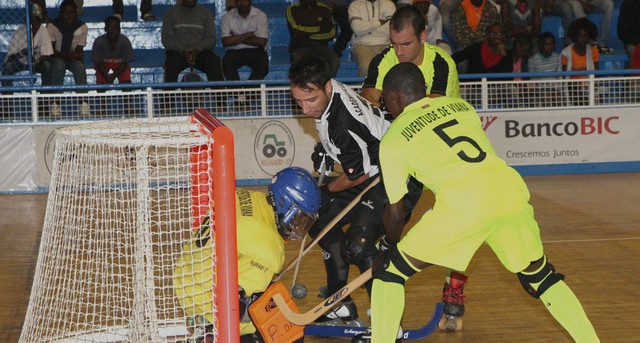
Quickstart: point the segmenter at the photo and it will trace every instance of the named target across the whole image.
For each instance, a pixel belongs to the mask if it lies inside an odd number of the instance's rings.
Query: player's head
[[[421,64],[423,56],[423,45],[426,41],[425,21],[423,16],[418,9],[413,6],[404,6],[396,10],[390,21],[390,40],[393,48],[400,62],[411,62],[417,65]]]
[[[304,114],[311,117],[318,118],[323,114],[329,104],[332,90],[331,85],[331,72],[328,63],[322,58],[315,56],[308,56],[293,63],[289,71],[289,78],[291,85],[291,90],[292,96],[301,108]]]
[[[405,107],[410,104],[425,97],[426,91],[425,79],[422,73],[418,67],[412,63],[404,62],[391,68],[384,78],[383,83],[383,89],[382,96],[387,109],[394,118],[401,114]]]
[[[283,238],[287,240],[301,239],[311,227],[317,218],[321,202],[321,195],[314,179],[310,173],[303,168],[295,167],[290,167],[282,170],[274,176],[268,190],[269,198],[274,208],[275,212],[278,229]]]

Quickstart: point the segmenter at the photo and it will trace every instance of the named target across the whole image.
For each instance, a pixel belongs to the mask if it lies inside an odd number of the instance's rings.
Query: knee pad
[[[557,282],[564,280],[565,276],[560,273],[556,273],[554,266],[548,262],[546,256],[543,256],[544,260],[543,264],[539,269],[532,273],[527,273],[521,272],[517,273],[520,282],[523,288],[533,297],[537,299],[548,289]]]
[[[409,263],[395,246],[392,246],[384,255],[383,260],[379,263],[379,267],[374,268],[374,273],[373,278],[386,282],[397,283],[404,286],[406,280],[419,271],[412,267]]]
[[[367,259],[372,257],[378,253],[375,243],[378,237],[376,233],[367,232],[372,231],[364,227],[360,227],[358,228],[350,228],[343,237],[342,247],[342,251],[346,261],[351,264],[359,265]]]

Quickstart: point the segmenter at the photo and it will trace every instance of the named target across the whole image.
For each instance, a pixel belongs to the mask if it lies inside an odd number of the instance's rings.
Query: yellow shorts
[[[408,255],[425,262],[450,268],[456,270],[465,271],[471,259],[481,244],[486,242],[492,249],[504,266],[513,273],[519,272],[526,268],[530,263],[542,257],[543,251],[538,225],[533,216],[533,208],[528,204],[520,210],[510,214],[491,218],[482,217],[482,214],[470,215],[468,211],[462,212],[455,208],[446,206],[438,207],[436,202],[434,209],[425,213],[418,223],[414,226],[398,244],[398,249]]]

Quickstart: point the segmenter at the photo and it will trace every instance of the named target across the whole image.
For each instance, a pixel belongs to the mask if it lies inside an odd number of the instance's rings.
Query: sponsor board
[[[637,108],[629,108],[585,109],[574,109],[547,111],[507,112],[481,113],[480,117],[483,127],[496,151],[509,165],[526,165],[636,161],[640,160],[640,142],[637,138],[640,134],[640,122],[637,115]]]

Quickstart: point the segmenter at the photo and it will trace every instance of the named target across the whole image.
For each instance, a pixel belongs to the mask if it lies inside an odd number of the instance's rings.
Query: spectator
[[[594,40],[597,35],[597,28],[593,22],[586,18],[580,18],[570,25],[568,33],[569,38],[574,42],[563,49],[561,53],[562,71],[599,70],[599,52],[598,48],[589,44],[590,41]],[[572,79],[581,78],[586,78],[586,76],[571,76]]]
[[[350,25],[349,18],[348,8],[350,5],[351,0],[329,0],[325,2],[332,8],[332,15],[338,29],[336,40],[333,46],[334,51],[338,57],[342,57],[343,52],[351,40],[354,33]]]
[[[60,16],[52,21],[47,27],[51,37],[54,53],[51,59],[51,66],[52,74],[51,83],[54,85],[63,85],[66,70],[71,71],[76,85],[86,85],[86,71],[84,62],[83,49],[87,42],[88,27],[85,23],[79,20],[77,16],[76,5],[73,0],[64,0],[60,6]]]
[[[486,30],[486,39],[482,42],[475,43],[470,45],[466,48],[453,54],[453,60],[457,63],[468,61],[467,73],[505,73],[512,72],[513,64],[513,57],[508,53],[505,45],[503,28],[500,24],[495,23],[488,26]]]
[[[541,23],[540,7],[538,4],[538,0],[502,0],[501,7],[501,14],[502,22],[507,38],[511,39],[521,34],[526,34],[536,36],[539,34]]]
[[[43,12],[43,22],[48,23],[49,19],[46,8],[46,0],[31,0],[32,3],[35,3],[39,5]],[[76,5],[77,16],[81,16],[83,12],[83,8],[84,0],[74,0],[73,1]]]
[[[462,0],[440,0],[438,6],[439,12],[441,16],[443,29],[447,38],[454,44],[456,44],[452,27],[452,20],[453,14],[460,5]]]
[[[589,44],[597,35],[597,28],[591,21],[586,18],[580,18],[570,25],[568,35],[570,39],[574,42],[563,49],[561,55],[562,71],[569,71],[594,70],[599,69],[599,52],[598,48]],[[588,91],[588,84],[585,82],[573,82],[568,85],[569,96],[574,106],[587,105],[589,100]],[[588,76],[578,75],[573,75],[569,79],[584,79]]]
[[[556,46],[555,38],[551,32],[544,32],[538,36],[538,53],[531,57],[528,62],[529,72],[556,72],[561,70],[560,55],[555,52]],[[554,79],[552,76],[550,79]]]
[[[155,21],[156,17],[152,13],[152,0],[141,0],[140,5],[141,19],[145,21]],[[112,9],[115,15],[121,22],[123,18],[124,10],[123,0],[112,0]]]
[[[486,35],[489,26],[500,22],[498,12],[495,6],[488,0],[463,0],[454,12],[452,19],[452,28],[454,36],[454,40],[459,52],[475,43],[479,43],[483,41]]]
[[[556,46],[555,36],[550,32],[544,32],[538,36],[538,53],[531,57],[528,62],[529,72],[557,72],[561,70],[560,55],[555,52]],[[564,105],[561,89],[562,84],[554,81],[547,83],[535,83],[536,94],[531,97],[538,105],[549,106],[560,106]],[[541,77],[540,79],[558,80],[558,77]]]
[[[522,33],[515,36],[513,44],[512,55],[513,65],[512,72],[517,73],[525,73],[529,71],[528,62],[529,58],[532,54],[532,47],[533,43],[530,36],[526,33]],[[517,80],[522,80],[522,78],[514,78]]]
[[[352,52],[358,65],[358,76],[366,76],[368,68],[370,62],[376,55],[389,46],[389,26],[388,22],[395,11],[395,4],[389,0],[356,0],[349,5],[349,22],[354,33],[352,45]]]
[[[640,45],[640,21],[637,16],[640,14],[640,0],[623,0],[619,12],[619,18],[617,30],[617,35],[624,45],[625,51],[629,57],[629,61],[633,61],[634,50],[639,43]]]
[[[53,49],[49,33],[42,21],[43,16],[43,12],[40,6],[34,3],[31,8],[30,22],[31,26],[32,42],[32,54],[34,71],[41,74],[42,81],[42,85],[51,85],[51,68],[49,58],[53,53]],[[12,35],[2,69],[2,75],[6,76],[13,75],[20,71],[28,70],[28,61],[27,30],[25,25],[20,25]],[[11,81],[2,81],[2,87],[11,87],[14,83]]]
[[[117,78],[120,83],[131,83],[131,68],[129,63],[134,60],[134,52],[130,41],[126,36],[121,34],[120,21],[116,16],[110,16],[105,19],[105,28],[106,34],[98,37],[94,42],[91,54],[91,59],[94,63],[96,74],[96,84],[112,84]]]
[[[339,59],[334,50],[328,47],[328,43],[335,35],[335,28],[330,7],[316,0],[301,0],[287,7],[287,18],[288,26],[291,37],[289,48],[291,56],[291,64],[309,55],[315,55],[324,59],[329,64],[332,76],[336,76],[339,66]]]
[[[162,43],[166,49],[165,82],[177,82],[178,76],[182,70],[188,67],[194,67],[202,71],[206,74],[208,81],[223,81],[223,75],[220,58],[213,51],[216,41],[216,37],[213,13],[204,7],[197,4],[197,0],[182,0],[168,10],[163,18],[162,31]]]
[[[235,8],[227,12],[221,19],[221,32],[223,45],[226,49],[222,64],[224,75],[227,80],[239,80],[238,69],[244,66],[249,66],[252,70],[249,80],[261,80],[265,78],[268,73],[269,68],[268,63],[268,56],[265,50],[268,36],[268,22],[267,15],[262,11],[252,6],[251,0],[236,0],[236,4]]]
[[[442,19],[438,7],[433,4],[430,0],[414,0],[413,4],[422,14],[425,20],[426,25],[427,43],[438,46],[445,50],[449,54],[453,53],[451,47],[443,38],[442,33]]]
[[[608,42],[610,38],[610,31],[614,7],[613,0],[581,0],[582,8],[586,14],[578,18],[584,18],[588,14],[592,12],[598,13],[602,13],[602,18],[599,26],[598,33],[594,43],[598,48],[600,53],[607,54],[611,54],[615,52],[614,49],[608,47]]]

